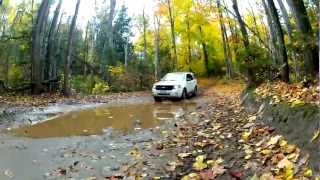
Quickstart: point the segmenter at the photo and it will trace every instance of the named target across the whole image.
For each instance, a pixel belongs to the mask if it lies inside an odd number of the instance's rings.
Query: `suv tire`
[[[162,99],[159,97],[154,96],[154,101],[157,102],[161,102]]]
[[[184,88],[181,96],[180,99],[183,100],[187,98],[187,93],[185,88]]]

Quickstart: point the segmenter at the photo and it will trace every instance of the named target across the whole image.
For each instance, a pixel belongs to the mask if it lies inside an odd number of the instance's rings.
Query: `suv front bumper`
[[[160,97],[175,98],[180,98],[182,95],[183,89],[181,88],[177,88],[179,89],[167,90],[159,90],[153,89],[152,92],[154,97]]]

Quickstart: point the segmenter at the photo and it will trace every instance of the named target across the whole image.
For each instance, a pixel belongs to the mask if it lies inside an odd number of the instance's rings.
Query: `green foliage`
[[[98,83],[97,82],[92,90],[92,94],[100,95],[103,94],[107,93],[110,89],[109,85],[107,83],[99,82]]]
[[[24,72],[22,67],[15,64],[13,64],[9,69],[8,73],[8,77],[9,85],[13,87],[16,87],[20,85],[24,80]]]
[[[242,48],[238,48],[236,54],[237,58],[236,65],[239,70],[244,74],[246,74],[247,65],[246,62],[248,60],[252,61],[251,66],[254,70],[257,78],[257,82],[259,82],[263,81],[267,79],[272,79],[275,71],[276,71],[275,66],[276,66],[274,62],[272,62],[272,59],[266,50],[256,44],[252,43],[251,43],[248,52],[244,47]]]
[[[90,94],[94,91],[99,94],[103,92],[108,86],[102,79],[97,76],[91,75],[85,76],[79,75],[72,78],[71,83],[72,88],[76,90],[75,91],[79,93]],[[105,90],[108,91],[109,89]]]

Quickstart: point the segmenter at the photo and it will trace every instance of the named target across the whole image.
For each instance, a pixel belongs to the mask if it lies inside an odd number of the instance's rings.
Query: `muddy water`
[[[102,106],[95,108],[72,112],[59,116],[41,123],[12,130],[12,133],[19,136],[34,138],[68,137],[71,136],[83,136],[103,134],[104,130],[110,128],[126,133],[131,132],[135,130],[152,128],[158,126],[164,121],[172,120],[184,114],[185,111],[189,111],[195,108],[196,104],[192,102],[169,102],[156,104],[151,103],[110,106]]]

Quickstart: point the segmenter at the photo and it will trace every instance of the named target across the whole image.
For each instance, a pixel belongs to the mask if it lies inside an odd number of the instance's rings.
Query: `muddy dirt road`
[[[2,122],[0,137],[0,179],[127,179],[214,179],[242,179],[260,177],[280,179],[291,177],[309,177],[312,171],[308,166],[308,155],[276,133],[275,129],[257,121],[257,114],[248,114],[240,104],[239,95],[243,87],[239,82],[216,84],[209,82],[201,82],[203,87],[200,95],[194,98],[182,101],[166,101],[159,103],[154,103],[149,93],[132,93],[125,96],[108,97],[106,103],[56,103],[48,106],[23,108],[17,107],[7,108],[0,118]]]
[[[179,102],[171,101],[165,101],[161,103],[154,103],[153,99],[149,93],[133,93],[124,98],[114,98],[108,103],[73,103],[69,104],[63,103],[58,103],[42,107],[10,107],[2,108],[4,112],[0,117],[1,121],[0,140],[0,179],[63,179],[67,177],[71,177],[77,179],[86,179],[93,177],[100,179],[113,175],[132,160],[131,150],[135,148],[142,148],[146,147],[148,142],[156,141],[160,136],[161,132],[174,127],[175,121],[183,116],[195,111],[206,100],[202,97],[195,98]]]

